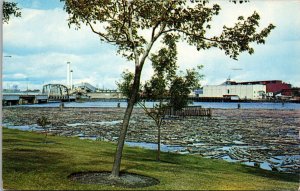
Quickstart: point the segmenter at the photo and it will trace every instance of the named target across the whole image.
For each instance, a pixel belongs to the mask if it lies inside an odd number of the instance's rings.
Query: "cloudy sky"
[[[98,37],[87,27],[83,27],[79,30],[75,30],[73,26],[69,29],[67,21],[68,16],[63,9],[63,4],[58,0],[10,0],[18,3],[18,6],[22,8],[22,17],[12,19],[8,24],[4,24],[3,43],[4,52],[3,67],[3,88],[9,88],[15,85],[24,90],[28,84],[29,89],[42,89],[42,84],[55,83],[66,84],[67,62],[71,62],[74,83],[88,82],[95,86],[100,88],[115,89],[121,73],[126,69],[133,70],[134,64],[127,61],[119,55],[117,55],[114,47],[100,41]],[[240,81],[273,80],[282,80],[300,88],[300,59],[299,55],[300,49],[300,0],[250,0],[251,3],[235,4],[226,0],[216,0],[210,2],[220,4],[222,9],[219,15],[215,17],[212,30],[207,34],[211,35],[220,33],[223,25],[232,26],[239,15],[248,16],[257,10],[261,17],[260,28],[266,27],[270,22],[276,26],[268,38],[265,45],[254,45],[255,49],[254,56],[243,52],[238,61],[233,60],[228,57],[219,49],[212,49],[198,52],[195,48],[180,42],[179,47],[179,65],[182,70],[203,64],[205,69],[201,70],[205,76],[202,82],[203,85],[214,85],[222,83],[230,76],[231,80]],[[152,74],[150,63],[147,63],[143,71],[143,79],[147,79]]]

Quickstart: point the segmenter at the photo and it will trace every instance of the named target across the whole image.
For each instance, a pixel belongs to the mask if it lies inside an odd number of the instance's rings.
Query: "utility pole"
[[[29,78],[27,77],[26,79],[27,83],[27,96],[29,92],[28,91],[29,91],[29,87],[28,82]]]
[[[66,85],[69,90],[70,86],[70,63],[68,60],[67,65],[67,84]]]
[[[73,70],[70,70],[70,86],[71,86],[70,88],[72,91],[73,87]]]

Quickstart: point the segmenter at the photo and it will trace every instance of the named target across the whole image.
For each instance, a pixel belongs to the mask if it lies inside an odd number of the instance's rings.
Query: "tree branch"
[[[119,44],[123,43],[127,43],[127,40],[121,40],[119,39],[120,35],[119,34],[118,38],[115,39],[117,40],[112,40],[105,35],[105,34],[95,30],[94,26],[88,21],[87,22],[87,23],[90,27],[93,33],[94,32],[96,34],[97,34],[105,40],[110,43]]]
[[[229,43],[234,41],[230,40],[219,40],[210,38],[206,38],[206,37],[195,34],[189,33],[180,29],[178,29],[172,28],[174,29],[169,29],[161,32],[164,33],[169,33],[167,32],[175,31],[183,33],[186,35],[190,36],[194,36],[202,39],[205,40],[213,42],[224,43]]]
[[[153,112],[148,111],[148,109],[145,105],[140,102],[138,102],[138,103],[149,117],[150,117],[155,121],[158,119],[154,118],[156,117],[152,115]]]
[[[116,40],[112,40],[108,38],[105,34],[95,30],[91,23],[88,21],[87,22],[87,23],[90,27],[93,33],[94,32],[96,34],[97,34],[101,37],[105,39],[107,41],[111,43],[117,43],[117,41]]]

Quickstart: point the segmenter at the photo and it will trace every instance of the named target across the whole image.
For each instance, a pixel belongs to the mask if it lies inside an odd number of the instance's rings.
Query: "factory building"
[[[266,92],[266,85],[257,84],[253,85],[237,85],[224,84],[220,85],[212,85],[204,86],[203,89],[203,93],[200,97],[216,97],[214,98],[223,97],[229,97],[233,100],[256,100],[263,99]]]
[[[275,95],[282,92],[282,91],[287,89],[291,89],[291,84],[286,83],[281,81],[282,80],[267,80],[265,81],[258,81],[240,82],[232,82],[231,85],[252,85],[261,84],[266,85],[266,93],[271,95]]]
[[[195,90],[195,97],[214,98],[231,98],[231,100],[257,100],[267,98],[273,98],[277,95],[281,93],[284,95],[286,94],[290,96],[291,93],[287,91],[291,89],[291,84],[286,83],[279,80],[256,81],[240,82],[231,81],[229,78],[227,81],[220,85],[208,85],[199,90]]]

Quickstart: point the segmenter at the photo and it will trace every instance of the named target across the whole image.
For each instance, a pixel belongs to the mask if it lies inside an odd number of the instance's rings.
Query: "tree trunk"
[[[158,133],[157,144],[158,145],[157,150],[157,159],[155,160],[160,161],[160,148],[161,144],[160,146],[161,138],[161,119],[159,119],[159,121],[157,125],[158,129]]]
[[[160,110],[162,110],[162,101],[163,103],[162,99],[160,99],[159,108],[160,108],[158,112],[160,113],[159,117],[156,122],[157,128],[158,126],[158,130],[157,145],[158,145],[157,150],[157,159],[155,160],[160,161],[160,152],[161,148],[160,150],[161,144],[161,129],[162,119],[162,115],[165,115],[160,112],[164,112],[163,113],[165,112]]]
[[[46,130],[44,141],[45,144],[46,142],[47,136],[47,132]]]
[[[119,177],[121,161],[123,149],[127,132],[128,126],[129,126],[129,122],[132,112],[134,105],[137,99],[140,84],[141,68],[140,66],[136,66],[135,73],[134,82],[132,88],[132,93],[128,102],[128,103],[123,120],[122,126],[121,128],[115,155],[114,162],[111,175],[112,178],[116,178]]]

